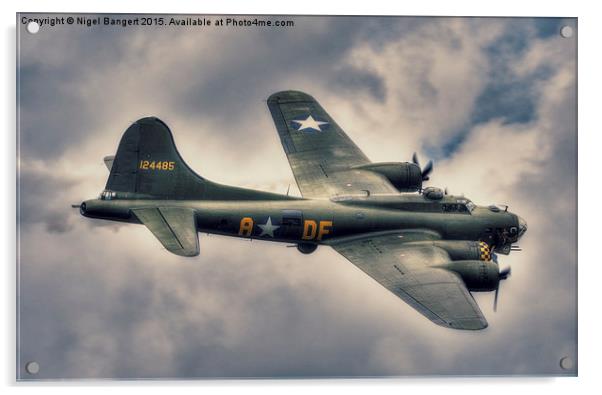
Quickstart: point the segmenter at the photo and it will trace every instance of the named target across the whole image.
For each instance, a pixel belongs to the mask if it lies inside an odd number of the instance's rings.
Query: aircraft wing
[[[153,234],[162,244],[167,250],[177,255],[189,257],[195,256],[199,254],[199,245],[194,213],[193,209],[173,207],[158,207],[156,208],[141,208],[132,210],[135,215]]]
[[[351,168],[371,162],[312,96],[296,91],[282,91],[270,96],[267,103],[298,186],[303,196],[311,198],[329,198],[336,195],[365,194],[367,189],[371,193],[398,193],[397,189],[392,186],[386,178],[372,172]]]
[[[451,261],[448,253],[439,247],[405,245],[409,241],[434,239],[430,232],[421,237],[420,232],[399,232],[394,234],[377,235],[332,242],[331,246],[363,271],[436,324],[449,328],[471,330],[485,329],[488,324],[477,304],[458,274],[442,268],[436,267]]]

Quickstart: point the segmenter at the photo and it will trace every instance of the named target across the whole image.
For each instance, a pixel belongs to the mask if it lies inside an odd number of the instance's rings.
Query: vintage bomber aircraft
[[[83,216],[145,225],[169,252],[190,258],[199,254],[198,232],[290,243],[294,243],[301,253],[310,254],[320,245],[329,245],[374,279],[435,323],[448,328],[475,330],[487,328],[487,322],[469,291],[497,291],[500,281],[508,276],[509,270],[499,270],[495,253],[508,254],[527,229],[525,221],[505,208],[477,206],[465,197],[448,195],[438,188],[421,188],[433,167],[431,161],[421,170],[415,155],[413,162],[395,163],[372,163],[312,96],[297,91],[282,91],[270,96],[267,103],[303,198],[222,185],[203,178],[187,166],[176,149],[172,134],[166,124],[154,117],[140,119],[125,131],[115,156],[104,158],[110,173],[105,189],[98,199],[84,201],[79,207]]]

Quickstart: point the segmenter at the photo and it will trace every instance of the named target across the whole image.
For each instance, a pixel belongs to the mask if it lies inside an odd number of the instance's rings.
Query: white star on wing
[[[328,122],[318,121],[317,121],[310,115],[304,120],[294,120],[292,121],[299,124],[299,126],[297,130],[300,131],[307,129],[313,129],[318,131],[322,131],[321,130],[320,126],[328,124]]]
[[[281,226],[276,226],[272,224],[271,217],[268,217],[266,224],[262,225],[258,225],[261,229],[262,230],[260,235],[258,236],[260,237],[266,235],[267,235],[273,238],[274,236],[274,231],[278,229]]]

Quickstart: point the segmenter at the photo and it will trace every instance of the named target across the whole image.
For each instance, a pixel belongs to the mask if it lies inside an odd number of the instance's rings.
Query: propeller
[[[412,158],[412,162],[418,166],[421,170],[422,179],[423,181],[427,181],[430,179],[429,174],[432,172],[433,168],[433,161],[429,160],[424,168],[421,168],[416,152],[414,152]]]
[[[499,291],[500,283],[502,280],[506,280],[510,275],[511,273],[511,269],[512,268],[508,267],[499,271],[499,280],[495,291],[494,300],[494,304],[493,309],[495,313],[497,310],[497,304]],[[493,261],[497,263],[497,257],[494,253],[493,257]]]

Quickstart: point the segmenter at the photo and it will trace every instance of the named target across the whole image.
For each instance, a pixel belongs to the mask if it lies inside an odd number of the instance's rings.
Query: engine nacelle
[[[480,261],[468,260],[464,261],[454,261],[443,266],[448,270],[453,271],[460,275],[469,291],[494,291],[498,286],[500,279],[500,275],[498,265],[491,261]]]
[[[304,254],[310,254],[314,252],[317,248],[318,246],[317,244],[307,243],[301,243],[297,244],[297,250]]]
[[[451,261],[438,267],[452,271],[460,275],[468,290],[473,291],[492,291],[497,288],[501,277],[506,278],[508,274],[500,275],[498,264],[492,261],[492,251],[487,243],[479,241],[447,240],[431,240],[427,241],[408,242],[406,245],[414,248],[422,246],[429,248],[433,246],[440,248],[446,251]]]
[[[353,169],[364,170],[379,174],[385,177],[395,188],[401,192],[415,192],[421,190],[423,181],[420,167],[414,163],[404,162],[385,162],[383,163],[373,163],[354,167]]]
[[[408,245],[423,246],[433,246],[441,248],[447,252],[451,260],[473,260],[490,261],[492,258],[492,251],[487,243],[480,241],[447,240],[446,240],[434,240],[430,241],[420,241],[407,243]]]

